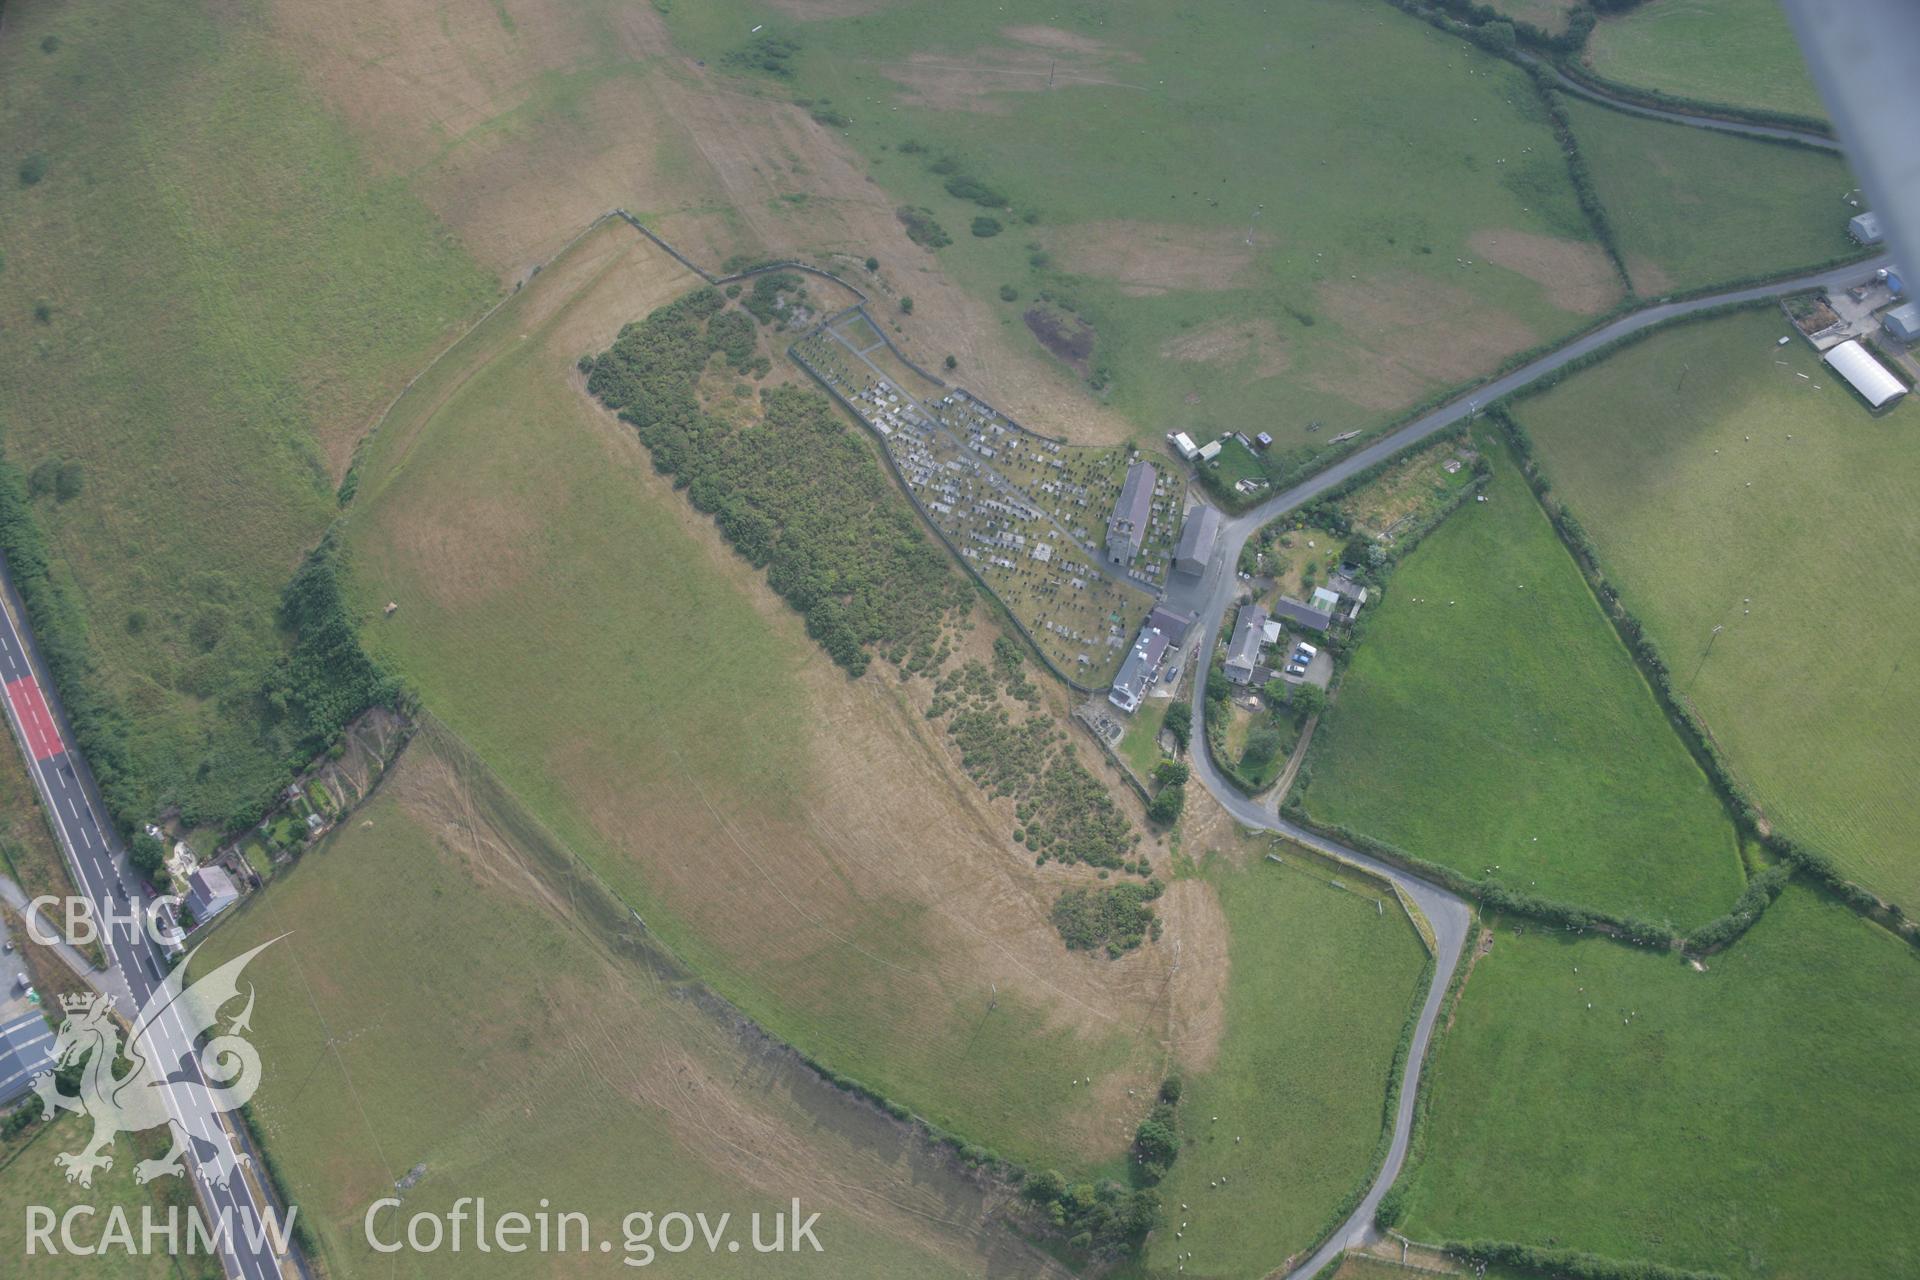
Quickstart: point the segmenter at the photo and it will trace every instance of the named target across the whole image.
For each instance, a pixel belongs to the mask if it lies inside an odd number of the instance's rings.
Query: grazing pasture
[[[1804,887],[1793,886],[1740,942],[1697,972],[1678,959],[1501,919],[1491,951],[1479,959],[1432,1065],[1421,1159],[1410,1177],[1404,1230],[1416,1239],[1500,1239],[1642,1259],[1756,1280],[1913,1274],[1920,1266],[1920,1123],[1912,1069],[1920,1034],[1909,1014],[1920,994],[1920,970],[1909,947]]]
[[[779,1038],[1004,1155],[1077,1167],[1118,1154],[1132,1132],[1127,1089],[1152,1087],[1162,1072],[1170,941],[1110,961],[1064,956],[1047,914],[1060,888],[1089,878],[1013,844],[1013,800],[990,801],[962,771],[944,732],[923,714],[932,690],[882,663],[855,681],[820,652],[801,619],[655,469],[633,430],[589,400],[574,362],[697,281],[617,221],[588,236],[510,302],[408,399],[375,440],[347,532],[365,639],[567,845],[606,878],[689,967]],[[1220,928],[1209,895],[1183,892],[1159,905],[1171,936]],[[983,626],[955,637],[967,656],[992,647]]]
[[[1040,352],[1022,317],[1040,304],[1092,342],[1077,370],[1048,356],[1061,383],[1095,391],[1145,436],[1182,428],[1201,438],[1240,428],[1270,431],[1282,452],[1381,424],[1432,392],[1487,371],[1508,355],[1574,329],[1621,294],[1579,208],[1542,104],[1523,71],[1387,6],[1241,0],[1175,11],[1139,0],[1025,24],[985,0],[898,3],[872,11],[808,18],[753,0],[673,5],[665,22],[680,46],[748,83],[814,104],[897,206],[928,210],[954,243],[887,261],[890,271],[944,272],[984,307],[981,321]],[[743,42],[755,24],[796,50],[771,73]],[[957,233],[985,208],[1005,229],[988,238]],[[986,385],[986,395],[1024,417],[1024,398]]]
[[[1420,856],[1522,892],[1650,919],[1693,925],[1725,911],[1743,887],[1732,824],[1509,458],[1489,448],[1493,471],[1482,502],[1470,500],[1399,564],[1310,747],[1303,802],[1312,816],[1366,833]]]
[[[1735,279],[1786,274],[1795,268],[1816,265],[1856,250],[1845,229],[1853,210],[1842,198],[1856,183],[1843,159],[1828,151],[1740,137],[1629,114],[1565,94],[1563,101],[1638,294],[1651,297]]]
[[[1920,407],[1909,399],[1873,418],[1803,342],[1774,345],[1791,327],[1772,307],[1674,328],[1626,349],[1515,408],[1554,490],[1594,541],[1606,573],[1670,665],[1675,680],[1775,829],[1829,853],[1868,886],[1910,907],[1920,902],[1920,840],[1907,796],[1920,769],[1920,693],[1908,675],[1920,661],[1920,541],[1913,529],[1911,494],[1920,470]]]
[[[0,410],[7,459],[26,470],[64,461],[78,483],[39,500],[60,573],[83,598],[99,682],[129,715],[128,747],[141,784],[135,800],[150,813],[178,802],[191,822],[218,821],[267,797],[282,778],[288,745],[256,695],[283,646],[274,624],[280,591],[336,510],[333,489],[359,431],[444,336],[483,307],[494,290],[413,196],[368,174],[362,149],[301,87],[297,68],[266,45],[254,19],[169,0],[80,3],[9,7],[0,58],[0,158],[7,184],[0,256]],[[31,186],[13,176],[33,156],[41,169]]]
[[[1600,21],[1590,35],[1583,58],[1595,72],[1620,83],[1698,101],[1822,119],[1826,110],[1808,73],[1790,25],[1776,0],[1654,0]]]
[[[1173,1273],[1183,1258],[1189,1275],[1263,1277],[1312,1245],[1337,1205],[1367,1177],[1384,1120],[1382,1105],[1395,1050],[1419,986],[1427,954],[1394,895],[1384,884],[1339,869],[1286,843],[1264,838],[1243,838],[1204,859],[1200,873],[1218,892],[1229,926],[1223,1038],[1210,1065],[1187,1072],[1179,1114],[1183,1147],[1161,1188],[1169,1224],[1153,1237],[1146,1261],[1153,1274]],[[1264,857],[1271,850],[1285,861],[1277,866]]]
[[[572,1251],[538,1258],[447,1251],[407,1254],[407,1274],[423,1277],[601,1275],[627,1254],[622,1219],[637,1210],[729,1213],[743,1242],[752,1212],[768,1215],[797,1195],[817,1213],[822,1250],[783,1254],[779,1268],[800,1276],[1048,1274],[1048,1265],[1000,1225],[1009,1196],[916,1141],[877,1108],[834,1090],[787,1051],[769,1042],[664,957],[656,940],[437,726],[425,727],[372,801],[219,931],[203,964],[278,938],[247,970],[260,995],[252,1035],[265,1067],[252,1114],[331,1276],[390,1276],[393,1260],[371,1250],[362,1226],[370,1204],[414,1171],[403,1212],[447,1213],[461,1196],[484,1196],[491,1215],[546,1206],[590,1215],[594,1241],[611,1240],[616,1261]],[[702,1269],[741,1276],[767,1264],[743,1246],[739,1254],[695,1252]]]

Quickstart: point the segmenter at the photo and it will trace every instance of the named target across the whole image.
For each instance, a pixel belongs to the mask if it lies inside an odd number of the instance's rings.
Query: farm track
[[[1793,143],[1841,153],[1845,149],[1836,138],[1818,132],[1725,117],[1694,114],[1675,108],[1661,107],[1608,91],[1570,76],[1552,63],[1522,54],[1521,59],[1532,66],[1545,68],[1553,77],[1558,88],[1588,100],[1639,116],[1758,139]]]

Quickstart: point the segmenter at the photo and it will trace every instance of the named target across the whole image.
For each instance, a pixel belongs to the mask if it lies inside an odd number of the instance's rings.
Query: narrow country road
[[[1193,666],[1201,686],[1218,641],[1223,615],[1239,588],[1236,570],[1243,545],[1259,528],[1406,448],[1471,416],[1481,406],[1519,389],[1616,340],[1666,322],[1727,304],[1759,300],[1811,288],[1836,288],[1865,279],[1892,262],[1885,256],[1774,283],[1645,307],[1578,338],[1419,417],[1241,515],[1226,519],[1206,574],[1169,592],[1169,604],[1195,614],[1200,632]],[[1443,998],[1461,955],[1472,920],[1468,902],[1435,884],[1277,817],[1227,783],[1216,768],[1206,747],[1205,696],[1192,697],[1191,764],[1194,775],[1234,818],[1249,828],[1274,831],[1303,845],[1366,867],[1404,890],[1431,924],[1437,943],[1433,975],[1406,1059],[1390,1147],[1378,1174],[1354,1213],[1305,1261],[1288,1274],[1286,1280],[1308,1280],[1343,1250],[1377,1238],[1373,1212],[1404,1166],[1420,1079]]]

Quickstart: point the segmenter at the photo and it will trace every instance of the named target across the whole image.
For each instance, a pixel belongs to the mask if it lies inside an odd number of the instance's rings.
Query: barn
[[[1837,345],[1824,354],[1824,360],[1862,396],[1872,408],[1878,410],[1905,394],[1906,387],[1857,341],[1851,339]]]
[[[1909,302],[1888,312],[1883,319],[1883,327],[1890,337],[1904,344],[1911,344],[1920,339],[1920,304]]]

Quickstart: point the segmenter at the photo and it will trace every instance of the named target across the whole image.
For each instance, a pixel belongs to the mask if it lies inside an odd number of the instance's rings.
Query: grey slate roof
[[[1213,553],[1221,525],[1221,512],[1210,506],[1201,506],[1186,519],[1175,552],[1175,567],[1181,571],[1197,576],[1203,573]]]
[[[1108,523],[1107,546],[1109,555],[1117,559],[1131,559],[1143,542],[1150,518],[1153,489],[1157,480],[1157,472],[1150,463],[1140,460],[1129,467],[1120,496]],[[1116,554],[1116,543],[1125,548],[1125,555]]]
[[[206,867],[196,871],[189,877],[186,904],[197,924],[204,924],[237,901],[238,893],[230,877],[218,867]]]
[[[1149,626],[1143,628],[1114,683],[1109,700],[1129,711],[1136,707],[1146,691],[1148,683],[1169,646],[1167,634]]]
[[[1224,667],[1230,679],[1234,679],[1238,671],[1237,683],[1247,683],[1257,665],[1264,642],[1263,630],[1270,616],[1264,607],[1257,605],[1247,605],[1240,610]]]
[[[1317,609],[1298,601],[1282,598],[1275,604],[1274,615],[1320,631],[1326,631],[1333,621],[1331,613]]]
[[[29,1091],[34,1077],[52,1069],[55,1035],[39,1011],[31,1011],[0,1028],[0,1105],[4,1105]]]
[[[1157,605],[1150,611],[1145,626],[1165,632],[1170,646],[1177,646],[1183,643],[1195,619],[1194,615],[1176,612],[1163,605]]]

